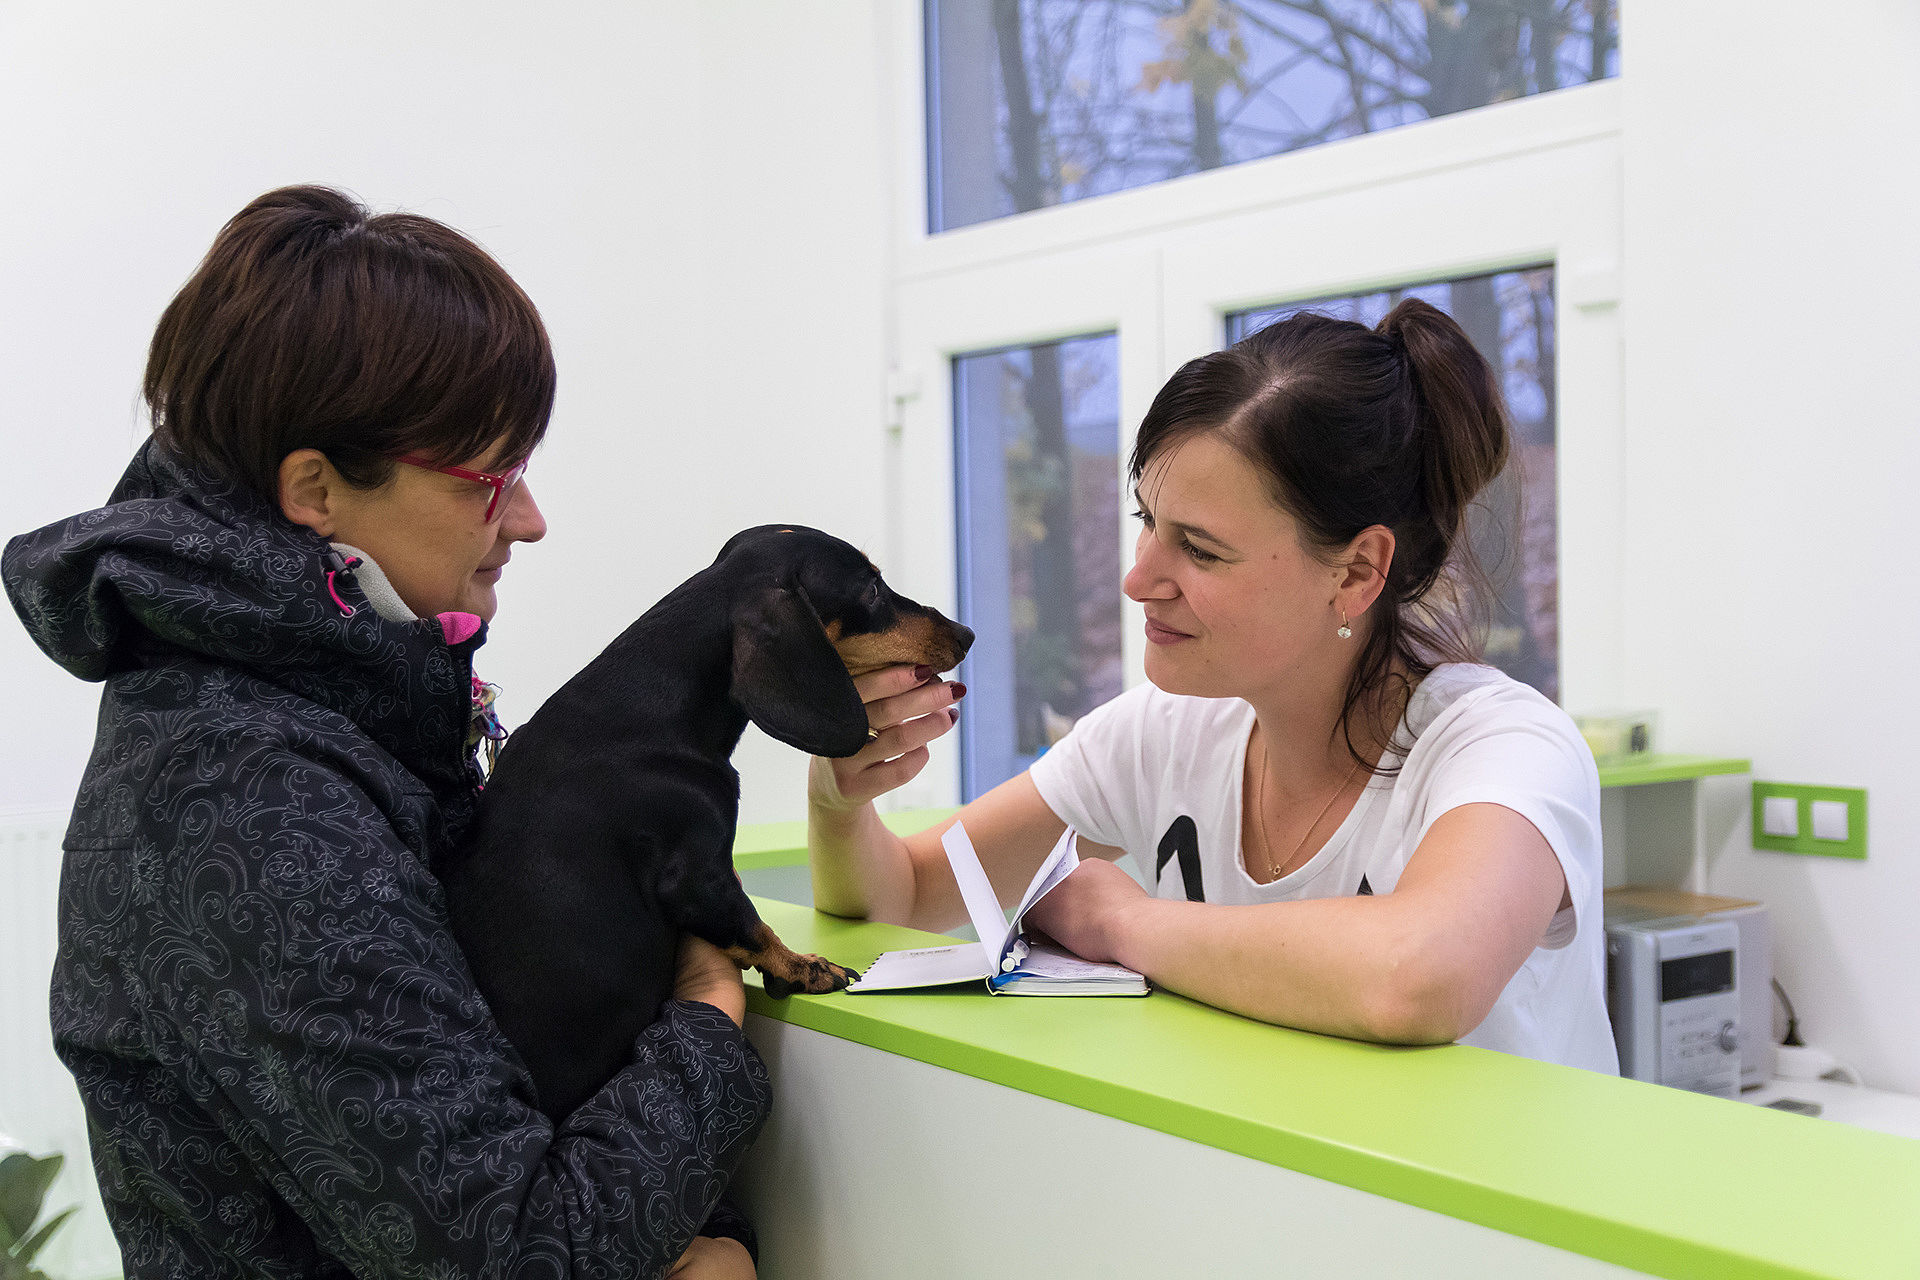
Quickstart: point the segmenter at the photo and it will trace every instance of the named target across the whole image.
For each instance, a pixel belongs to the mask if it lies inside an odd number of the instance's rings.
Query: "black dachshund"
[[[761,973],[769,995],[838,990],[858,975],[817,956],[795,954],[760,920],[731,866],[740,780],[728,761],[749,718],[771,736],[811,754],[840,758],[857,752],[872,736],[851,676],[901,662],[945,671],[957,665],[973,640],[970,630],[891,591],[865,555],[837,538],[799,526],[761,526],[734,536],[712,565],[670,593],[557,692],[508,741],[487,784],[471,837],[443,877],[454,928],[494,1015],[529,1067],[547,1114],[562,1119],[631,1059],[633,1042],[669,996],[681,931],[700,936]]]

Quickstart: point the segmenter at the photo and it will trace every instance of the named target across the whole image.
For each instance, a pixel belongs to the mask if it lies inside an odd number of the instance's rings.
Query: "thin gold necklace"
[[[1264,785],[1267,772],[1268,752],[1263,732],[1261,741],[1262,751],[1261,762],[1256,789],[1256,821],[1262,838],[1263,850],[1270,876],[1270,883],[1281,878],[1281,871],[1272,858],[1273,846],[1265,824],[1264,797]],[[1291,863],[1305,845],[1340,795],[1358,767],[1357,761],[1342,778],[1319,813],[1290,854],[1287,863]]]

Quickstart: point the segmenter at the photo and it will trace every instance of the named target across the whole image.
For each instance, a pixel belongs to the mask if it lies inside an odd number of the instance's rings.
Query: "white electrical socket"
[[[1813,837],[1826,840],[1845,841],[1849,838],[1848,805],[1843,801],[1813,801],[1810,806]]]

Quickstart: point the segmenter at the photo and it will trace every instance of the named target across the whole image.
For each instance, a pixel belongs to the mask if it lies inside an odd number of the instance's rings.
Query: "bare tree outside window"
[[[1618,0],[927,0],[931,231],[950,229],[1618,75]]]
[[[968,800],[1026,768],[1083,713],[1121,693],[1121,572],[1119,545],[1117,340],[1109,334],[956,357],[954,362],[956,474],[959,484],[961,617],[979,636],[965,672],[971,690],[962,717],[963,792]]]
[[[1420,285],[1362,295],[1317,299],[1227,316],[1226,339],[1230,344],[1285,316],[1307,309],[1374,326],[1404,297],[1418,297],[1453,315],[1501,377],[1513,432],[1509,466],[1468,513],[1468,532],[1474,553],[1486,570],[1496,592],[1486,640],[1486,661],[1558,701],[1555,330],[1554,325],[1554,268],[1544,266]]]
[[[931,229],[945,230],[1618,75],[1618,0],[926,0]],[[963,727],[963,787],[969,799],[1023,767],[1075,717],[1119,691],[1116,448],[1083,439],[1092,419],[1117,420],[1113,335],[955,358],[955,413],[963,612],[983,637],[969,661],[974,691]],[[1557,695],[1557,555],[1554,512],[1553,272],[1549,266],[1346,300],[1360,314],[1418,292],[1452,312],[1503,370],[1516,424],[1515,462],[1470,526],[1477,551],[1503,587],[1488,644],[1489,659],[1550,695]],[[980,695],[995,688],[1006,705],[989,707]],[[1231,317],[1243,333],[1259,316]],[[1524,527],[1500,517],[1524,509]]]

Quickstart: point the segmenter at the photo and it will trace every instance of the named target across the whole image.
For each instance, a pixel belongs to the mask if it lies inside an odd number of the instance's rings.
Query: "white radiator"
[[[101,1205],[89,1158],[84,1115],[72,1078],[53,1052],[48,1011],[48,986],[55,955],[55,925],[62,838],[68,817],[64,811],[0,813],[0,1145],[21,1148],[38,1155],[61,1152],[67,1165],[45,1200],[48,1215],[72,1204],[81,1207],[35,1261],[42,1271],[61,1280],[90,1280],[121,1275],[120,1255]]]

